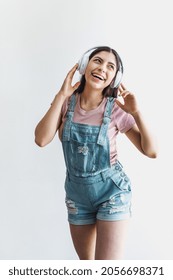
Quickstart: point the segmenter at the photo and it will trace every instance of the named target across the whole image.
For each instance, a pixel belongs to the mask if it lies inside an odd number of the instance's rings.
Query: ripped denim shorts
[[[131,215],[131,184],[130,180],[124,171],[121,164],[118,160],[111,168],[97,175],[83,178],[84,177],[78,177],[67,174],[65,184],[66,198],[66,202],[68,213],[68,220],[70,224],[79,225],[93,224],[96,223],[96,220],[113,221],[128,219]]]

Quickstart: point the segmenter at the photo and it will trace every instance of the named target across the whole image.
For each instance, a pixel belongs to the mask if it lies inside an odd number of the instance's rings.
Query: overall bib
[[[110,153],[108,133],[108,127],[111,120],[111,114],[114,102],[114,98],[108,97],[101,126],[82,124],[73,122],[73,118],[76,101],[76,96],[73,94],[71,98],[67,113],[62,135],[62,143],[67,172],[65,184],[66,198],[66,203],[68,211],[68,221],[72,224],[79,225],[90,224],[94,224],[98,218],[100,220],[112,221],[126,219],[131,216],[131,184],[129,179],[123,170],[122,164],[118,161],[112,166],[110,164]]]

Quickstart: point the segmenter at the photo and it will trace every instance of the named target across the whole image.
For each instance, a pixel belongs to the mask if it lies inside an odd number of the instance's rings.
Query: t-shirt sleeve
[[[72,96],[71,96],[67,98],[66,99],[63,104],[61,110],[61,115],[63,120],[65,120],[67,111],[68,109],[68,105],[69,107],[70,101]]]
[[[66,112],[67,112],[69,99],[66,99],[63,104],[61,110],[61,116],[65,116]],[[51,107],[54,100],[50,103]]]
[[[127,113],[123,110],[116,104],[114,108],[115,112],[114,113],[114,117],[115,123],[117,127],[117,128],[121,133],[125,133],[126,132],[131,128],[132,128],[135,123],[135,120],[131,114]]]

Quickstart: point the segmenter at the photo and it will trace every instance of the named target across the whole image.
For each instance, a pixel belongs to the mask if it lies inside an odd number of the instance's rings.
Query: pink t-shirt
[[[127,132],[135,123],[135,122],[134,118],[123,110],[114,102],[114,103],[111,116],[111,121],[108,128],[108,136],[110,144],[110,162],[112,166],[115,163],[118,158],[116,143],[116,137],[119,131],[123,133]],[[98,107],[92,110],[86,111],[80,107],[80,94],[76,94],[77,101],[76,104],[74,112],[73,122],[91,125],[101,125],[103,119],[105,107],[106,105],[107,99],[105,96],[102,101]],[[61,110],[62,116],[62,124],[59,133],[60,136],[62,133],[62,128],[65,121],[67,109],[68,107],[68,100],[66,100],[63,105]]]

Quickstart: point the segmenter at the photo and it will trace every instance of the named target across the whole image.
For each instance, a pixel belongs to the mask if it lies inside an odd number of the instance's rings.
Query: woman
[[[68,73],[60,90],[54,99],[49,110],[38,124],[35,131],[35,140],[36,144],[42,147],[51,142],[58,130],[62,143],[67,172],[65,186],[69,225],[74,246],[78,255],[81,260],[102,259],[121,259],[123,255],[123,250],[128,221],[131,214],[131,186],[130,181],[125,173],[121,164],[118,159],[116,145],[116,137],[119,131],[125,134],[128,138],[137,148],[140,152],[149,157],[155,158],[157,153],[154,142],[139,110],[134,94],[128,91],[121,82],[123,71],[123,67],[121,59],[116,51],[108,47],[102,47],[92,48],[84,54],[79,62]],[[81,81],[72,86],[72,79],[77,69],[82,76]],[[122,104],[116,97],[118,93],[124,99]]]

